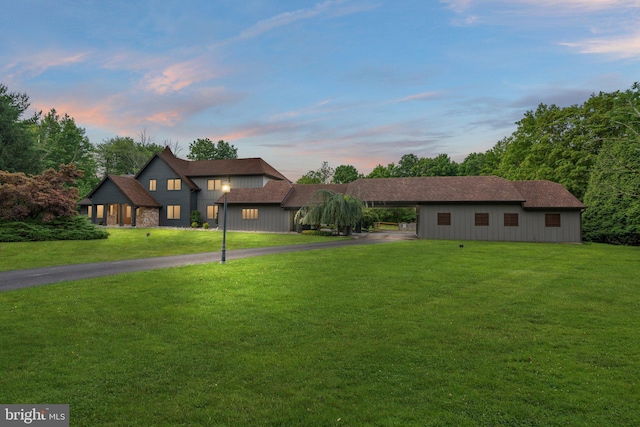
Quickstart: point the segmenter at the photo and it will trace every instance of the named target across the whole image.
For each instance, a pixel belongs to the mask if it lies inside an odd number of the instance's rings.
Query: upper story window
[[[149,191],[156,191],[157,189],[157,180],[155,179],[150,179],[149,182]]]
[[[475,225],[478,226],[489,226],[489,214],[487,213],[475,213]]]
[[[222,180],[220,179],[209,179],[207,182],[207,189],[210,191],[221,191],[222,189]]]
[[[561,215],[558,213],[554,214],[545,214],[545,227],[561,227]]]
[[[172,191],[177,190],[181,190],[181,180],[179,179],[168,179],[167,184],[167,190]]]

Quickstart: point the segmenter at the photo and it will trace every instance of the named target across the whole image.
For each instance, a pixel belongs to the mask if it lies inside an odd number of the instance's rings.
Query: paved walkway
[[[77,264],[0,272],[0,292],[67,281],[79,280],[132,272],[216,262],[221,262],[221,251],[185,255],[159,257],[86,264]],[[412,235],[402,234],[373,233],[356,239],[331,242],[233,250],[227,250],[226,257],[227,261],[237,259],[272,254],[334,248],[338,247],[380,243],[414,238]]]

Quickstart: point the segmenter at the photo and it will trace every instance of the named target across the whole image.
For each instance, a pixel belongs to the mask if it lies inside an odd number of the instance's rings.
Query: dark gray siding
[[[435,239],[513,241],[548,242],[557,242],[578,243],[582,241],[581,234],[581,211],[537,211],[525,210],[519,205],[514,204],[510,205],[482,204],[462,205],[444,204],[442,205],[421,205],[418,233],[418,238]],[[545,213],[561,213],[561,227],[545,227]],[[504,225],[504,213],[518,213],[519,223],[517,227]],[[475,226],[475,213],[489,213],[489,226]],[[438,213],[451,213],[451,225],[437,225],[437,219]]]
[[[127,197],[124,194],[111,180],[107,179],[102,184],[92,196],[92,204],[127,204],[131,203]]]
[[[284,210],[278,205],[254,205],[228,205],[227,230],[250,231],[285,232],[290,231],[290,216],[289,211]],[[242,209],[258,209],[258,219],[242,219]],[[223,218],[223,207],[221,204],[220,209],[220,222],[219,227],[221,227]]]
[[[167,190],[167,183],[169,179],[178,179],[179,177],[164,161],[157,157],[152,160],[152,161],[140,174],[137,178],[143,187],[149,190],[149,184],[150,180],[155,179],[157,183],[156,190],[149,193],[163,206],[159,211],[159,225],[163,226],[190,227],[190,212],[195,205],[195,197],[185,182],[181,182],[181,189],[177,191],[171,191]],[[167,205],[180,205],[180,219],[167,219]]]

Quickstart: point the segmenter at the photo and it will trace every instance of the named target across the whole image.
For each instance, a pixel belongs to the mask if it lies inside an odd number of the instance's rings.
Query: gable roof
[[[140,183],[134,176],[129,175],[125,176],[121,176],[109,174],[88,194],[86,198],[81,201],[88,205],[92,205],[90,200],[95,192],[108,180],[114,183],[119,190],[127,197],[133,206],[142,207],[163,207],[155,199]],[[89,203],[84,202],[89,200]]]
[[[190,190],[200,190],[199,186],[192,181],[190,177],[227,176],[250,176],[254,175],[261,176],[266,176],[274,179],[283,180],[290,182],[287,178],[266,162],[260,158],[229,159],[219,160],[185,160],[176,157],[167,145],[163,151],[154,155],[143,167],[136,177],[157,157],[161,159],[186,183]]]
[[[107,175],[109,179],[127,196],[134,206],[143,207],[161,207],[162,205],[156,201],[154,197],[132,176]]]

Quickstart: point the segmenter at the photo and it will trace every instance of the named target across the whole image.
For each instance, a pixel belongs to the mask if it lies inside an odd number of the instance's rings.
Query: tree
[[[536,111],[525,112],[524,118],[517,122],[518,128],[511,136],[500,142],[495,152],[500,157],[495,165],[495,157],[487,155],[487,166],[492,165],[490,173],[512,180],[547,179],[562,184],[577,197],[582,199],[587,188],[590,172],[604,139],[616,136],[617,128],[610,126],[610,115],[613,103],[613,94],[600,93],[592,96],[583,104],[562,108],[552,105],[540,104]]]
[[[314,171],[310,171],[299,179],[297,181],[298,184],[326,184],[330,183],[332,178],[334,174],[334,169],[330,167],[328,162],[324,161],[319,169]]]
[[[77,205],[78,189],[74,187],[75,180],[82,176],[82,171],[78,170],[74,164],[60,165],[59,170],[49,169],[39,175],[27,175],[21,172],[13,173],[0,171],[0,218],[9,221],[36,220],[44,222],[49,222],[60,217],[71,217],[77,215]]]
[[[611,126],[619,129],[619,136],[607,139],[604,143],[594,164],[585,198],[586,210],[583,217],[585,238],[592,241],[619,244],[640,245],[640,83],[635,83],[630,91],[615,94]]]
[[[414,154],[405,154],[400,159],[397,166],[390,171],[394,177],[407,177],[418,176],[418,167],[421,160],[419,157]]]
[[[351,165],[341,165],[336,168],[334,174],[333,173],[332,183],[341,184],[345,184],[356,180],[363,177],[363,175],[359,173],[355,167]]]
[[[487,155],[486,153],[470,153],[463,161],[458,167],[458,175],[463,176],[477,176],[482,175],[485,166]]]
[[[347,195],[326,190],[318,190],[313,196],[309,202],[299,209],[295,216],[296,223],[318,226],[325,224],[333,226],[338,232],[338,234],[342,231],[347,235],[351,234],[351,229],[361,219],[364,203],[360,200]]]
[[[35,136],[32,129],[37,119],[37,115],[27,120],[22,118],[29,106],[29,98],[26,93],[18,93],[8,92],[8,88],[4,84],[0,84],[0,170],[14,172],[37,173],[41,172],[41,167],[35,144]]]
[[[38,141],[37,146],[40,157],[40,163],[44,169],[52,168],[56,169],[62,164],[74,164],[85,174],[77,180],[80,196],[84,196],[98,183],[97,166],[93,153],[94,149],[85,134],[85,130],[76,125],[74,119],[66,114],[62,117],[52,108],[37,124]]]
[[[117,136],[104,141],[96,147],[96,157],[99,171],[104,174],[112,174],[121,175],[137,173],[154,154],[161,152],[164,148],[158,145],[150,143],[138,142],[129,137],[121,137]]]
[[[414,169],[414,176],[456,176],[458,172],[458,165],[450,159],[447,154],[441,154],[433,158],[420,158]]]
[[[193,160],[212,160],[231,159],[235,159],[238,157],[237,152],[237,148],[227,142],[220,140],[216,144],[207,138],[203,139],[198,139],[189,145],[190,152],[187,156],[188,159]]]
[[[389,163],[387,167],[378,164],[366,178],[389,178],[394,176],[395,163]]]

